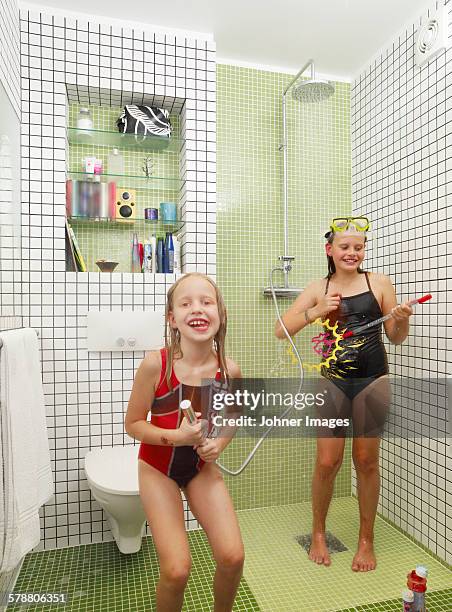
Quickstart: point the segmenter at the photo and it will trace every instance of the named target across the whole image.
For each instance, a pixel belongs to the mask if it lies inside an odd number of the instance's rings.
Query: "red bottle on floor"
[[[411,571],[407,576],[407,585],[410,590],[413,591],[414,596],[414,600],[411,607],[412,612],[426,612],[425,601],[425,592],[427,588],[427,578],[428,570],[423,566],[416,566],[416,569]]]
[[[410,590],[404,590],[403,592],[402,590],[403,608],[403,612],[412,612],[412,606],[414,599],[414,595],[412,591]]]

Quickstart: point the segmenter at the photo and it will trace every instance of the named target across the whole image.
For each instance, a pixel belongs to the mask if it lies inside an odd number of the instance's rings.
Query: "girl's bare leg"
[[[341,437],[335,437],[334,431],[326,427],[319,427],[317,441],[317,456],[312,481],[312,510],[313,516],[312,539],[309,554],[309,558],[316,563],[328,566],[332,563],[325,540],[326,519],[334,488],[335,479],[342,463],[345,444],[345,430]],[[326,379],[320,379],[318,390],[323,393],[325,402],[323,406],[318,408],[317,417],[322,418],[343,418],[351,412],[351,403],[346,394],[332,382]]]
[[[317,564],[322,564],[329,566],[331,562],[325,539],[326,519],[334,488],[334,481],[342,462],[345,442],[345,438],[325,438],[319,437],[317,440],[317,457],[312,482],[312,508],[313,516],[312,539],[309,554],[309,558]]]
[[[185,588],[189,577],[191,566],[191,560],[185,526],[182,500],[179,488],[175,482],[145,462],[139,460],[139,483],[140,495],[159,558],[160,576],[156,591],[157,599],[157,612],[180,612],[182,608]]]
[[[184,491],[191,510],[205,531],[212,549],[214,558],[217,564],[214,581],[214,612],[231,612],[242,574],[244,559],[244,550],[238,522],[230,496],[218,467],[213,462],[204,465],[199,474],[189,483]]]
[[[354,422],[362,436],[371,435],[376,437],[354,437],[352,453],[357,476],[357,487],[360,516],[360,528],[357,551],[352,562],[352,570],[357,571],[369,571],[376,568],[376,559],[373,548],[374,532],[374,525],[379,498],[380,484],[379,462],[380,436],[389,407],[391,394],[390,385],[387,375],[378,378],[359,393],[353,400],[353,406]]]

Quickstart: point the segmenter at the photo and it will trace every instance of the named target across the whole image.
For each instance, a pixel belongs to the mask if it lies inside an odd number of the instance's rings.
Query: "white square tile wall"
[[[12,162],[5,154],[4,150],[0,147],[0,321],[0,329],[7,329],[21,327],[20,306],[21,296],[20,257],[13,239],[16,229],[12,223],[10,207],[12,200],[10,181],[12,168]],[[19,12],[16,0],[0,0],[0,84],[4,89],[13,109],[11,113],[19,119],[21,103],[20,88],[20,43]],[[6,592],[13,587],[20,569],[20,565],[13,570],[0,575],[0,592]],[[5,117],[8,110],[2,107],[1,111]],[[16,231],[21,231],[19,226]]]
[[[0,0],[0,80],[6,91],[17,114],[20,116],[20,42],[19,17],[19,10],[16,0]]]
[[[19,125],[21,100],[20,91],[20,46],[19,12],[16,0],[0,0],[0,59],[1,115],[0,122],[2,135],[7,136],[0,144],[0,311],[0,315],[8,317],[20,315],[21,292],[20,259],[20,216],[18,190],[21,184],[16,182],[18,172],[17,165],[17,151],[20,145],[20,129]]]
[[[43,539],[39,547],[45,549],[112,539],[103,513],[91,496],[83,471],[83,458],[90,448],[133,443],[124,430],[123,421],[135,371],[144,353],[88,353],[86,349],[86,316],[88,309],[102,308],[110,310],[160,308],[164,305],[166,291],[175,279],[174,275],[66,273],[64,232],[65,214],[66,120],[68,99],[119,106],[124,103],[150,101],[181,112],[183,136],[186,140],[185,158],[181,163],[181,177],[186,180],[181,202],[181,216],[186,221],[182,240],[185,271],[197,270],[215,276],[215,256],[209,253],[209,246],[215,244],[216,227],[215,126],[216,66],[214,42],[124,28],[23,10],[21,18],[23,210],[24,322],[39,330],[41,340],[44,384],[52,462],[56,485],[55,499],[42,510]],[[197,526],[187,513],[187,527]]]
[[[357,77],[352,87],[352,158],[353,209],[355,213],[368,214],[373,224],[375,237],[369,243],[368,268],[389,275],[395,285],[399,303],[432,292],[433,300],[424,306],[418,306],[411,321],[409,337],[401,347],[386,343],[391,374],[422,379],[451,377],[452,327],[447,315],[452,303],[452,252],[450,248],[452,175],[451,141],[452,135],[452,49],[448,49],[420,69],[414,65],[414,48],[417,22],[402,34]],[[380,512],[443,559],[452,564],[452,483],[450,439],[384,440],[381,456],[382,482]],[[448,418],[443,383],[436,393],[427,394],[419,401],[411,403],[417,417],[429,426],[429,417],[439,415],[443,420]],[[396,408],[403,408],[403,398],[393,397]],[[452,36],[452,3],[450,3],[449,29]]]

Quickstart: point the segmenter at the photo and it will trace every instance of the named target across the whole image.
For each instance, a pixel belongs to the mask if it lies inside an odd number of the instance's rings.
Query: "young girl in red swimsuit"
[[[157,612],[176,612],[182,609],[184,591],[190,572],[191,562],[180,489],[182,489],[192,512],[205,531],[212,548],[216,566],[214,582],[214,612],[226,612],[231,611],[242,573],[244,554],[240,530],[231,499],[216,461],[232,436],[206,437],[201,419],[194,425],[187,422],[179,407],[181,399],[190,399],[199,418],[208,418],[208,408],[202,400],[205,387],[200,385],[203,379],[224,380],[241,377],[240,368],[231,360],[225,357],[226,311],[222,297],[214,282],[207,275],[191,273],[182,277],[169,289],[166,310],[165,348],[146,355],[136,374],[126,416],[125,427],[128,434],[141,442],[138,461],[140,494],[157,551],[160,565],[160,577],[157,587]],[[146,421],[150,410],[152,420]]]

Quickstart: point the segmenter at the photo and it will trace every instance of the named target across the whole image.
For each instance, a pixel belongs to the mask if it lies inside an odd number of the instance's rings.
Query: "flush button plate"
[[[87,317],[87,351],[141,351],[154,350],[160,348],[164,345],[164,309],[159,310],[136,311],[109,311],[89,310]]]

